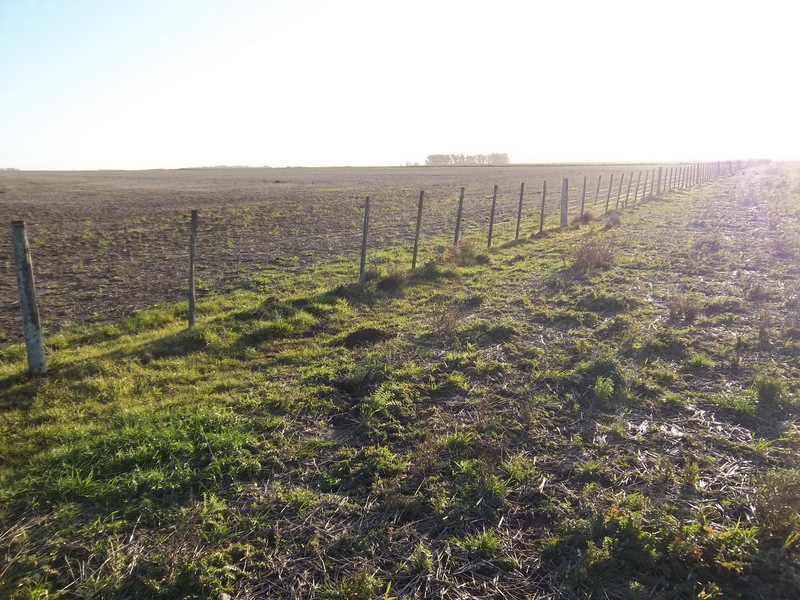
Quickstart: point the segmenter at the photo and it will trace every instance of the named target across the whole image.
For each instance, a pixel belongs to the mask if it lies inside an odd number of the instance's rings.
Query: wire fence
[[[512,171],[507,171],[504,184],[476,190],[475,185],[456,188],[434,181],[429,192],[408,186],[379,188],[369,196],[370,215],[367,220],[365,197],[353,197],[349,190],[333,190],[312,200],[294,197],[285,202],[247,202],[225,209],[214,207],[190,213],[160,213],[156,216],[140,215],[120,219],[91,217],[33,225],[14,220],[13,259],[0,257],[10,278],[16,278],[19,301],[10,297],[10,285],[0,302],[0,341],[11,342],[25,340],[32,372],[44,372],[43,349],[39,357],[28,332],[36,329],[40,340],[44,337],[33,281],[32,247],[35,258],[46,332],[57,330],[63,323],[121,319],[154,303],[190,300],[193,309],[195,293],[229,292],[262,268],[276,273],[336,261],[360,261],[360,269],[353,268],[353,280],[361,279],[375,253],[411,268],[419,266],[423,247],[454,245],[467,238],[478,239],[488,247],[564,226],[571,219],[599,215],[642,202],[646,198],[693,187],[708,180],[735,173],[744,166],[740,161],[608,169],[604,172],[581,173],[578,169],[567,170],[567,176],[509,184]],[[58,228],[58,245],[48,245],[47,229]],[[74,248],[81,248],[66,268],[62,259]],[[493,168],[484,168],[486,179],[494,175]],[[194,311],[190,309],[189,322],[194,323]]]

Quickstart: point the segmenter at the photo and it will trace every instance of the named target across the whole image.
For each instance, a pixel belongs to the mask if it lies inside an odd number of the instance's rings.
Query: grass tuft
[[[571,253],[571,266],[575,271],[585,272],[605,268],[611,265],[616,254],[616,250],[610,238],[602,237],[589,236],[584,238],[579,242]]]

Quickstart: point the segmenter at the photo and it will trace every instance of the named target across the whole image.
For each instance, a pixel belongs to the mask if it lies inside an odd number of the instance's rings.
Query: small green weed
[[[472,559],[493,559],[498,557],[502,551],[502,545],[499,537],[493,529],[489,529],[480,534],[469,535],[458,542]]]
[[[381,582],[366,570],[360,570],[354,574],[343,576],[338,582],[322,586],[320,590],[320,597],[325,600],[374,600],[382,586]]]
[[[773,406],[778,405],[785,397],[787,393],[787,385],[783,377],[775,371],[768,370],[757,374],[753,382],[753,388],[760,403]]]

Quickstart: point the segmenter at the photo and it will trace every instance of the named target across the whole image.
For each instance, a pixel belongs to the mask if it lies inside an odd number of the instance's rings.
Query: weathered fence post
[[[539,233],[543,233],[543,229],[545,210],[545,203],[547,188],[547,180],[543,180],[542,199],[541,203],[540,220],[540,224]]]
[[[641,199],[643,202],[646,197],[648,180],[649,172],[649,170],[645,170],[645,177],[643,189],[643,194]]]
[[[562,182],[561,201],[561,205],[560,228],[566,228],[568,221],[568,191],[569,183],[567,178],[563,178]]]
[[[634,173],[632,172],[630,176],[627,189],[625,202],[624,203],[624,207],[627,207],[629,199],[633,177]]]
[[[656,195],[659,196],[661,195],[662,183],[662,171],[663,167],[659,167],[658,171],[657,190]]]
[[[615,206],[616,211],[619,207],[621,195],[621,191],[623,186],[624,180],[624,171],[621,175],[620,181],[618,189],[618,193]]]
[[[366,262],[367,246],[369,223],[370,202],[371,200],[369,196],[367,196],[365,201],[362,245],[359,278],[359,284],[364,281]]]
[[[635,191],[633,199],[633,203],[635,204],[637,199],[641,180],[641,171],[639,171],[637,179],[637,182]]]
[[[14,262],[17,280],[23,331],[29,370],[32,375],[45,375],[47,371],[44,346],[35,287],[31,255],[26,234],[24,221],[11,221],[11,234],[14,256]]]
[[[465,193],[465,187],[461,187],[460,194],[457,211],[454,244],[455,249],[458,247],[463,209],[463,205]]]
[[[583,181],[581,200],[581,204],[580,215],[581,219],[583,217],[584,211],[586,192],[587,177],[585,174]]]
[[[490,217],[487,248],[491,248],[492,242],[493,230],[495,214],[496,207],[497,193],[498,186],[495,184],[493,189],[493,193]]]
[[[599,175],[596,190],[594,202],[594,207],[596,207],[598,199],[601,182],[602,175]]]
[[[519,239],[521,223],[522,212],[523,208],[524,188],[524,181],[522,184],[521,182],[520,193],[518,211],[517,220],[515,240]]]
[[[198,221],[198,210],[191,210],[190,231],[189,260],[189,280],[188,303],[188,328],[193,328],[196,323],[196,299],[195,268]]]
[[[412,264],[412,270],[416,269],[420,232],[422,219],[424,196],[424,191],[421,190],[419,197],[417,217],[413,249]]]
[[[605,208],[605,212],[608,212],[609,209],[610,197],[612,191],[614,176],[613,172],[610,177],[608,190]]]

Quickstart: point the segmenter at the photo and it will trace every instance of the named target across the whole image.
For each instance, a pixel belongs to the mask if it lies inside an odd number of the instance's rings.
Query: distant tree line
[[[427,155],[425,163],[428,166],[450,166],[473,165],[504,165],[511,164],[507,153],[491,153],[487,155],[481,154],[474,155],[454,154],[437,154]]]

